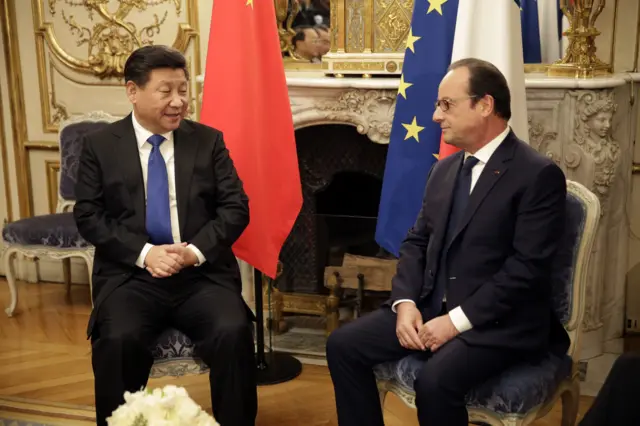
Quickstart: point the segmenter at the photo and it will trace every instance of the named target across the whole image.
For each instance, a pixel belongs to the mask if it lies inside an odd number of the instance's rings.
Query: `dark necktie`
[[[169,244],[173,244],[173,238],[171,228],[168,176],[166,165],[159,148],[166,138],[157,134],[151,136],[147,141],[152,145],[152,149],[148,163],[147,186],[146,228],[152,244],[156,245]]]
[[[430,306],[434,314],[438,315],[445,297],[445,292],[449,274],[447,270],[447,249],[456,231],[468,204],[471,186],[472,168],[480,161],[476,158],[470,155],[465,161],[458,174],[452,199],[445,237],[440,254],[440,260],[435,282],[435,286],[431,300]]]
[[[471,189],[471,185],[472,169],[479,161],[476,157],[470,156],[464,162],[458,175],[453,197],[447,229],[445,243],[445,248],[454,236],[454,234],[465,211],[468,203]]]

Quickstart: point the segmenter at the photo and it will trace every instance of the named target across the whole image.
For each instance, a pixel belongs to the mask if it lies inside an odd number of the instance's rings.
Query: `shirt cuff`
[[[186,247],[192,250],[194,252],[198,259],[198,263],[197,263],[193,266],[199,266],[203,264],[206,260],[206,259],[202,253],[195,245],[191,244],[190,244]]]
[[[471,330],[473,327],[461,308],[462,307],[457,307],[452,310],[448,314],[453,324],[460,334],[461,333]]]
[[[396,313],[396,306],[401,303],[405,302],[409,302],[414,304],[415,306],[415,302],[413,300],[407,299],[399,299],[392,304],[392,308],[391,308],[394,313]]]
[[[145,245],[142,250],[136,262],[136,265],[141,268],[144,269],[146,266],[144,262],[149,250],[154,246],[148,243],[145,243]]]

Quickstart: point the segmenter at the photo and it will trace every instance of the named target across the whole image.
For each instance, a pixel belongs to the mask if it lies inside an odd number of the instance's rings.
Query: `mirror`
[[[286,70],[322,70],[322,57],[330,51],[332,36],[334,43],[339,43],[338,38],[343,38],[342,43],[347,52],[362,52],[350,45],[355,41],[345,35],[354,32],[353,26],[358,27],[357,32],[363,35],[368,34],[375,37],[367,25],[373,24],[373,15],[378,19],[385,19],[385,10],[391,10],[389,4],[396,0],[372,0],[368,2],[348,2],[337,0],[274,0],[281,51]],[[560,22],[556,10],[552,10],[547,3],[537,6],[537,22],[531,21],[523,16],[523,24],[525,33],[529,25],[538,26],[529,28],[538,31],[542,34],[539,47],[542,63],[525,63],[525,73],[545,73],[550,64],[561,58],[567,47],[567,37],[561,37],[557,34],[568,28],[568,22],[566,17]],[[334,19],[345,20],[345,28],[331,28],[331,13],[336,15]],[[390,14],[388,18],[393,19],[394,15]],[[354,18],[347,21],[346,16]],[[414,0],[405,0],[412,4]],[[332,30],[336,33],[331,35]]]
[[[277,22],[282,54],[286,64],[295,68],[319,68],[322,58],[330,49],[330,0],[274,0],[275,4]]]

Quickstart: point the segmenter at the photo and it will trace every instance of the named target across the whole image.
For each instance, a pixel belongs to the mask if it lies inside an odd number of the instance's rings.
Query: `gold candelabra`
[[[610,65],[603,62],[596,55],[595,38],[601,34],[595,27],[595,22],[605,6],[606,0],[560,0],[560,6],[563,13],[569,20],[570,26],[564,34],[569,38],[569,44],[563,58],[550,65],[548,69],[548,75],[577,78],[589,78],[606,75],[612,72]]]

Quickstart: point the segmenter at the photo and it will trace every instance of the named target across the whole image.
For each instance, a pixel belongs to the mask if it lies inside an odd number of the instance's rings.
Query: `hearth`
[[[325,295],[329,293],[323,282],[325,266],[340,265],[345,253],[376,257],[381,251],[374,238],[387,150],[387,145],[373,143],[367,136],[359,134],[354,127],[342,125],[320,125],[298,130],[296,136],[304,203],[300,214],[282,250],[280,258],[283,266],[282,275],[276,282],[277,289],[286,293]]]

